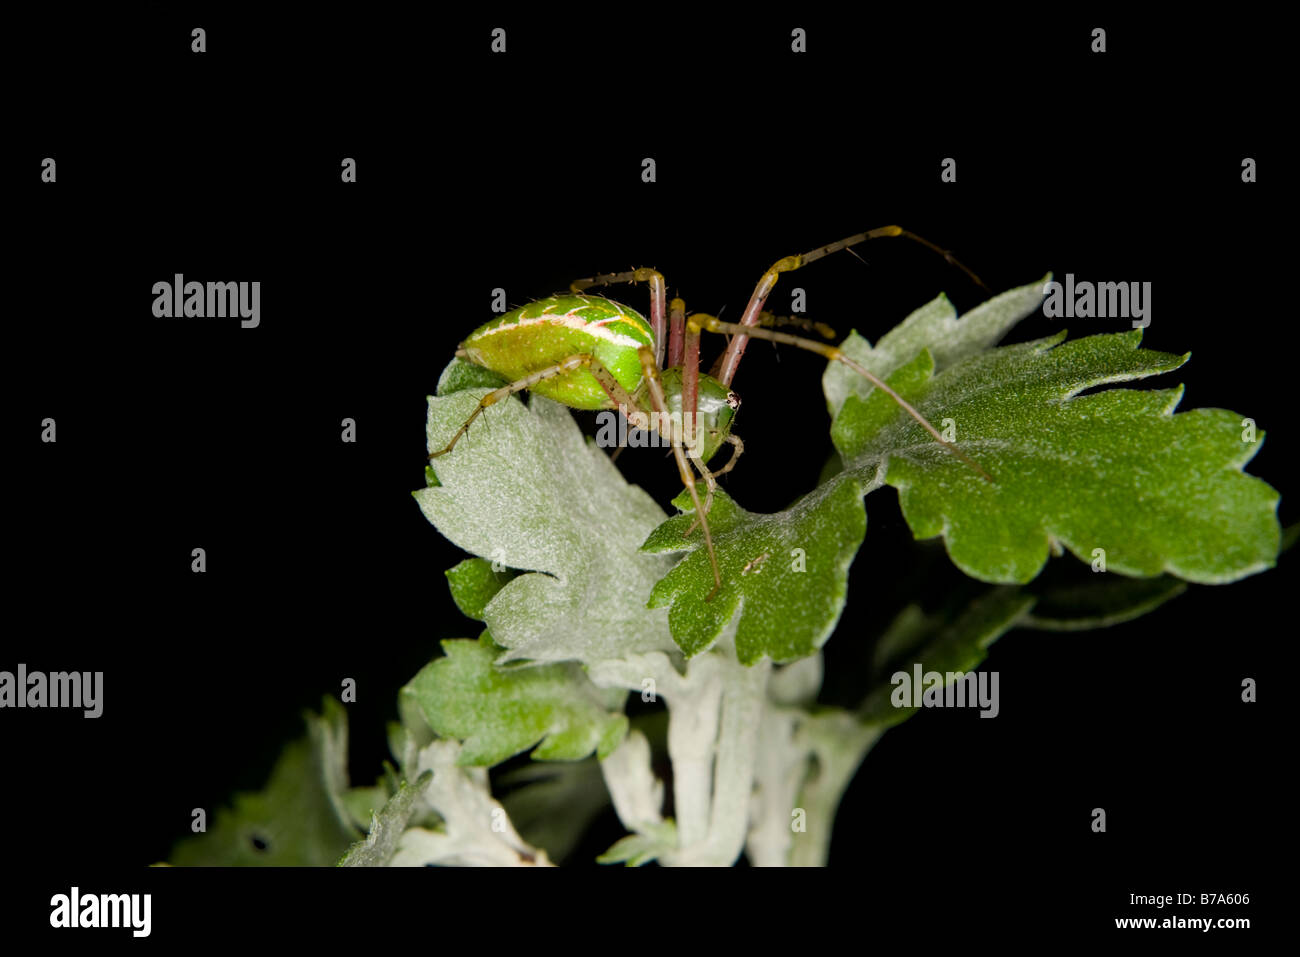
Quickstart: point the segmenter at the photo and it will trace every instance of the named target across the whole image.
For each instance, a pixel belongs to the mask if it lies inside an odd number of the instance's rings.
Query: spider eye
[[[739,407],[741,400],[738,394],[733,391],[729,391],[727,395],[726,401],[732,410],[736,410]]]

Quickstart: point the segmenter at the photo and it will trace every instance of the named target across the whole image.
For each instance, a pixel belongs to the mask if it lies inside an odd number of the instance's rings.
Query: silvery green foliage
[[[891,702],[887,677],[892,669],[950,672],[976,668],[992,642],[1011,628],[1083,629],[1144,615],[1194,582],[1228,582],[1272,566],[1280,543],[1275,490],[1241,470],[1260,446],[1239,436],[1240,416],[1219,409],[1175,413],[1182,389],[1083,391],[1173,371],[1187,358],[1140,349],[1140,332],[995,346],[1039,304],[1045,280],[1003,293],[959,319],[942,295],[872,345],[853,333],[842,348],[945,429],[967,460],[938,444],[888,398],[846,367],[830,362],[823,381],[839,466],[787,510],[770,515],[751,513],[720,492],[709,515],[724,586],[709,603],[712,577],[686,493],[674,502],[680,514],[669,519],[577,431],[567,410],[541,398],[500,402],[453,454],[437,461],[417,499],[427,519],[474,556],[447,573],[458,607],[489,626],[480,642],[456,642],[412,684],[420,699],[415,736],[456,745],[456,775],[537,745],[533,758],[575,758],[595,752],[628,836],[600,857],[608,863],[732,864],[743,849],[758,864],[824,864],[838,800],[875,740],[914,711]],[[822,648],[848,600],[847,571],[867,532],[865,498],[885,483],[897,487],[904,515],[917,538],[941,536],[955,564],[972,577],[995,585],[964,608],[929,614],[909,605],[877,643],[874,667],[857,710],[818,707]],[[647,689],[667,706],[676,819],[661,817],[664,784],[655,776],[648,742],[621,722],[619,697]],[[439,449],[497,380],[454,362],[430,400],[428,446]],[[1096,562],[1099,549],[1113,578],[1080,589],[1044,592],[1028,587],[1053,552]],[[791,804],[808,815],[807,829],[791,835]],[[403,851],[439,844],[423,827]]]

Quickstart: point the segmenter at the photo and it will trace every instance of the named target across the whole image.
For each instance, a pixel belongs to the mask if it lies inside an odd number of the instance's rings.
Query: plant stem
[[[599,686],[640,690],[644,678],[651,677],[665,700],[669,713],[668,748],[673,770],[675,817],[679,851],[661,856],[662,864],[731,866],[742,852],[748,831],[759,733],[772,665],[768,659],[749,667],[740,664],[730,644],[724,644],[689,661],[685,676],[678,675],[665,655],[656,653],[590,665],[587,675]]]
[[[686,848],[703,841],[709,832],[710,795],[713,787],[713,764],[723,690],[721,656],[708,654],[691,661],[680,689],[667,698],[669,710],[668,748],[673,770],[675,817],[680,846]]]
[[[765,707],[760,727],[758,756],[756,770],[756,788],[746,849],[751,865],[758,867],[784,866],[788,864],[792,839],[791,814],[797,803],[798,794],[808,769],[810,753],[794,743],[795,728],[801,714],[798,710],[782,707],[769,701]]]
[[[718,728],[712,799],[706,836],[698,843],[681,840],[682,851],[666,863],[702,866],[731,866],[743,850],[748,829],[760,724],[771,666],[768,658],[750,668],[740,664],[729,650],[715,657],[719,664],[722,687],[720,724]]]
[[[804,722],[795,736],[795,744],[810,751],[816,758],[815,772],[805,783],[799,795],[808,829],[806,833],[796,835],[790,854],[790,865],[795,866],[825,866],[836,812],[842,796],[866,755],[885,730],[878,725],[864,725],[849,712],[816,716]]]

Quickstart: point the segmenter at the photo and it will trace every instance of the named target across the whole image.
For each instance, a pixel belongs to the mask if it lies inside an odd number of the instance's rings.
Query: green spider
[[[443,448],[429,455],[429,459],[448,454],[484,409],[526,388],[577,410],[619,409],[633,426],[658,432],[672,447],[682,481],[695,506],[696,521],[703,533],[715,584],[705,601],[713,599],[722,584],[707,518],[719,477],[734,469],[744,445],[730,430],[741,399],[730,387],[750,336],[804,349],[845,364],[884,392],[946,448],[991,482],[987,472],[943,437],[918,411],[887,384],[832,345],[764,327],[781,321],[762,310],[780,275],[871,238],[907,237],[936,251],[986,289],[977,276],[938,246],[897,226],[885,226],[776,262],[761,277],[739,322],[733,324],[699,312],[688,316],[682,298],[667,301],[664,277],[653,269],[643,268],[573,281],[569,294],[547,297],[504,314],[475,329],[460,345],[455,355],[500,375],[510,382],[484,396],[475,410]],[[648,281],[651,301],[650,319],[611,299],[583,294],[591,286]],[[731,341],[709,375],[699,371],[700,333],[731,334]],[[706,467],[719,449],[728,443],[734,449],[725,466],[715,472]],[[706,496],[701,503],[692,466],[706,483]],[[834,332],[824,325],[792,320],[813,327],[829,338]]]

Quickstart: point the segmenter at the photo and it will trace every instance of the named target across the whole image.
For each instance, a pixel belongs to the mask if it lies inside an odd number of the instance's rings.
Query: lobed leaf
[[[493,563],[483,558],[468,558],[445,572],[453,600],[462,613],[475,620],[483,621],[487,605],[505,585],[516,576],[511,569],[494,570]]]
[[[684,513],[665,522],[648,537],[642,548],[651,552],[694,550],[654,586],[649,603],[652,608],[669,606],[669,625],[674,639],[687,657],[707,651],[739,613],[734,639],[738,659],[748,666],[767,656],[780,663],[810,655],[826,642],[838,621],[846,599],[848,569],[865,535],[864,484],[853,476],[839,476],[822,485],[779,514],[761,514],[745,511],[719,489],[708,516],[723,587],[711,601],[704,600],[714,586],[711,567],[698,528],[687,538],[683,534],[696,517],[687,491],[673,501]]]
[[[531,756],[538,760],[580,760],[595,751],[603,758],[623,740],[629,722],[619,709],[627,694],[619,689],[603,690],[592,684],[578,664],[570,663],[503,669],[493,664],[500,650],[486,633],[477,641],[458,639],[441,642],[446,655],[423,668],[401,692],[438,735],[464,742],[457,761],[463,765],[492,766],[537,744]]]
[[[1204,408],[1174,415],[1182,390],[1144,391],[1117,389],[1079,395],[1094,386],[1146,377],[1177,368],[1188,358],[1138,348],[1141,330],[1061,342],[1063,335],[972,356],[936,376],[932,355],[925,351],[890,376],[890,384],[934,424],[955,426],[955,444],[993,478],[991,482],[939,444],[885,395],[848,396],[832,426],[832,437],[848,469],[875,475],[898,489],[903,513],[917,539],[942,535],[950,557],[969,576],[995,583],[1027,582],[1038,574],[1052,549],[1064,547],[1089,563],[1103,558],[1106,570],[1151,577],[1166,572],[1198,583],[1230,582],[1274,565],[1281,532],[1275,515],[1279,495],[1263,481],[1240,471],[1259,449],[1259,441],[1244,441],[1240,414]]]
[[[1052,279],[1050,273],[1039,281],[1007,291],[978,306],[959,320],[950,301],[942,294],[914,312],[879,340],[874,347],[854,330],[840,347],[845,354],[879,377],[885,379],[924,350],[929,350],[938,372],[993,346],[1020,321],[1037,310],[1044,294],[1045,284]],[[830,362],[823,376],[823,386],[832,419],[837,415],[850,394],[865,399],[875,389],[871,382],[840,362]]]
[[[347,787],[346,712],[336,699],[325,697],[321,716],[307,714],[308,734],[284,747],[262,791],[236,793],[231,806],[217,809],[207,831],[179,841],[171,852],[170,863],[177,866],[328,866],[334,864],[357,837],[340,790]]]
[[[675,824],[671,819],[654,824],[645,826],[642,831],[626,836],[618,841],[596,859],[601,864],[623,863],[629,867],[639,867],[679,850]]]
[[[436,483],[413,493],[424,515],[452,542],[476,556],[525,572],[503,586],[480,613],[503,651],[502,661],[608,660],[632,653],[673,650],[665,612],[646,611],[645,602],[655,584],[671,567],[671,558],[638,552],[640,544],[665,515],[645,491],[626,482],[604,452],[584,439],[565,406],[534,395],[528,408],[514,397],[490,406],[452,452],[433,461]],[[430,449],[440,449],[473,411],[486,389],[474,388],[429,398],[428,436]]]

